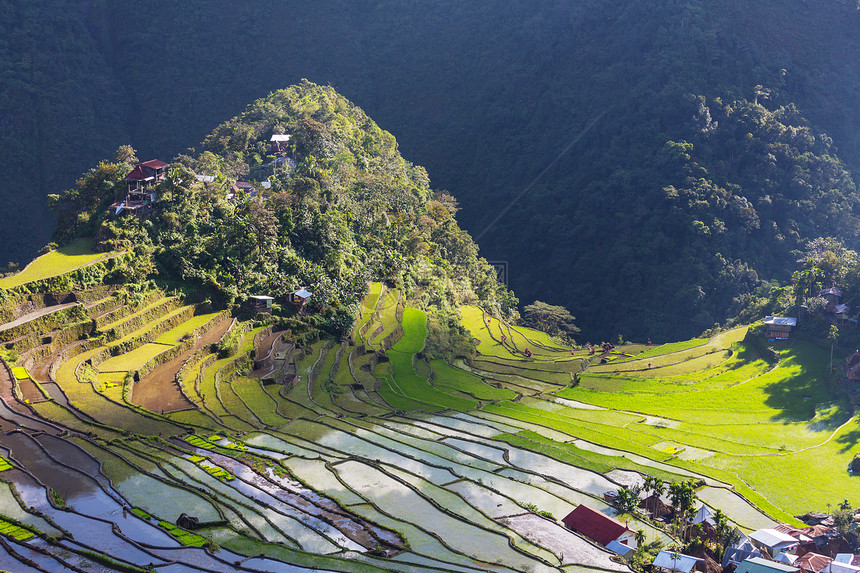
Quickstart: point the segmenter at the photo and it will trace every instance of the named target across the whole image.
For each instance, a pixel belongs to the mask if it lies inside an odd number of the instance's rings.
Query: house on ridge
[[[827,301],[827,310],[832,312],[833,308],[841,302],[842,293],[841,289],[834,287],[830,287],[819,291],[819,295]]]
[[[289,142],[292,136],[288,134],[273,134],[270,139],[269,151],[274,154],[285,153],[289,150]]]
[[[166,169],[168,164],[156,159],[139,163],[124,178],[126,185],[126,195],[123,200],[112,205],[115,216],[125,211],[132,213],[148,208],[156,199],[155,184],[166,176]]]
[[[634,549],[637,547],[635,532],[617,520],[587,506],[581,504],[562,519],[564,525],[603,546],[608,547],[610,543],[615,542]]]
[[[251,309],[258,313],[272,314],[272,306],[274,299],[273,297],[266,295],[252,295],[249,300],[249,302]]]
[[[312,295],[312,293],[304,288],[300,288],[300,289],[288,294],[288,302],[293,305],[302,308],[307,301]]]

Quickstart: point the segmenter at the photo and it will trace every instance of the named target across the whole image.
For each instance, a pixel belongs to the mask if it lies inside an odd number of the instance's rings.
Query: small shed
[[[274,299],[273,297],[266,295],[252,295],[249,302],[252,309],[253,310],[259,313],[266,313],[271,314],[272,310],[272,306]]]
[[[784,340],[788,340],[792,329],[797,323],[797,318],[791,317],[765,316],[766,337],[769,341]]]
[[[312,293],[304,288],[301,288],[293,292],[288,295],[288,301],[295,306],[302,307],[312,295]]]
[[[270,152],[275,153],[282,153],[287,151],[291,135],[287,134],[273,134],[270,139]]]

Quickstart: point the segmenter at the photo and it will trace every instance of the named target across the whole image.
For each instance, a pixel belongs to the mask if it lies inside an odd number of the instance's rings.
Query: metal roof
[[[154,180],[155,177],[144,171],[142,167],[138,165],[128,174],[126,175],[125,180],[138,181],[145,181]]]
[[[819,573],[834,560],[828,556],[827,556],[812,552],[809,552],[796,559],[794,565],[799,567],[806,571],[811,571],[814,573]]]
[[[619,554],[623,557],[629,553],[635,550],[632,547],[619,542],[616,539],[606,545],[606,549],[614,552]]]
[[[760,529],[748,535],[750,538],[768,547],[774,548],[785,545],[789,545],[798,543],[798,540],[786,533],[783,533],[774,529]]]
[[[790,317],[765,316],[765,324],[767,325],[771,324],[775,325],[792,326],[796,326],[797,322],[797,318]]]
[[[274,297],[266,295],[253,295],[249,298],[253,299],[262,300],[274,300]]]
[[[591,508],[581,504],[561,520],[568,527],[605,546],[610,542],[617,539],[629,529],[623,524],[609,516]]]
[[[304,299],[308,298],[312,296],[312,293],[303,288],[298,290],[293,293],[294,295]]]
[[[703,522],[707,522],[712,525],[715,525],[714,514],[709,507],[703,504],[697,511],[693,517],[691,522],[694,524],[698,524]]]
[[[684,573],[690,573],[693,569],[698,561],[702,561],[702,559],[678,553],[661,550],[653,562],[653,566],[673,571]]]
[[[797,567],[773,561],[759,557],[747,558],[737,566],[736,573],[795,573],[799,571]]]
[[[291,135],[287,134],[273,134],[271,137],[270,141],[275,142],[288,142],[291,137]]]
[[[157,159],[152,159],[154,160],[150,160],[142,162],[137,165],[148,167],[154,169],[159,169],[168,166],[168,163],[166,163]]]

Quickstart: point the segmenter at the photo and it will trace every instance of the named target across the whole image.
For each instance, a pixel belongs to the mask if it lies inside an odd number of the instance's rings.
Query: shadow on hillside
[[[836,438],[835,441],[842,446],[840,449],[840,453],[846,453],[855,449],[855,448],[860,441],[860,428],[856,428],[848,432],[844,433]]]
[[[810,421],[815,417],[817,407],[823,404],[840,400],[827,386],[823,378],[826,366],[827,352],[808,344],[794,344],[783,354],[776,370],[765,374],[772,382],[761,387],[766,396],[763,404],[779,412],[770,418],[770,421],[788,423]],[[837,410],[827,416],[827,420],[846,419],[847,413],[843,411],[845,406],[840,403]],[[832,431],[830,424],[825,421],[820,428],[810,428],[816,431]]]

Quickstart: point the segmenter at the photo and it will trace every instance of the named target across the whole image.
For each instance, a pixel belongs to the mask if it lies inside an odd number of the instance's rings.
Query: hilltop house
[[[829,288],[820,290],[819,295],[827,301],[827,306],[828,310],[830,310],[841,302],[842,293],[841,289],[834,287]]]
[[[838,325],[843,325],[848,324],[852,326],[856,326],[858,321],[848,317],[850,309],[849,305],[845,304],[841,300],[843,294],[841,289],[835,287],[819,290],[819,296],[825,299],[826,305],[824,311],[825,315],[831,315]]]
[[[788,340],[792,329],[797,323],[797,319],[792,317],[765,316],[766,337],[769,341],[784,340]]]
[[[154,185],[165,177],[168,164],[156,159],[137,164],[131,172],[127,174],[124,180],[127,186],[125,199],[112,205],[116,216],[124,211],[132,213],[150,207],[156,198]]]
[[[288,134],[273,134],[270,139],[269,151],[273,154],[279,154],[286,153],[289,148],[289,142],[292,136]]]
[[[633,549],[637,547],[635,532],[615,519],[584,505],[579,505],[562,520],[565,526],[606,547],[614,542]]]

